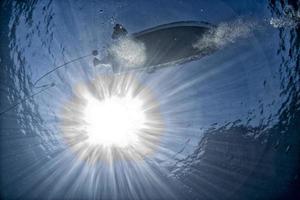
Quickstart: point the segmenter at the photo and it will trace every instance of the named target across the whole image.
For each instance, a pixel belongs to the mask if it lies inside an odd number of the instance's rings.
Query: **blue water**
[[[268,199],[295,199],[299,197],[300,129],[300,18],[299,1],[262,1],[245,0],[177,1],[173,0],[159,1],[85,1],[81,0],[67,1],[29,0],[31,1],[1,1],[0,20],[1,89],[0,116],[1,121],[0,186],[1,199]],[[218,51],[199,60],[154,71],[153,73],[142,72],[136,73],[140,82],[150,88],[160,106],[160,112],[165,124],[164,132],[155,152],[139,161],[121,161],[114,166],[100,161],[95,165],[90,165],[72,152],[62,136],[60,111],[65,102],[72,96],[77,83],[90,80],[102,70],[92,66],[92,58],[82,59],[58,70],[41,80],[38,85],[46,85],[38,89],[34,84],[41,76],[56,66],[90,53],[95,49],[103,53],[111,41],[112,30],[115,23],[122,23],[131,34],[158,25],[185,20],[205,21],[216,25],[218,31],[215,40],[219,46]]]

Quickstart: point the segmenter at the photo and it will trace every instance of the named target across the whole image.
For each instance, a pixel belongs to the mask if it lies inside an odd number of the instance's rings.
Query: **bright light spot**
[[[63,104],[59,115],[61,132],[64,140],[71,150],[77,154],[79,158],[90,163],[94,163],[100,160],[106,161],[110,163],[114,160],[122,160],[126,159],[133,160],[139,160],[152,153],[157,149],[164,129],[164,124],[161,117],[159,104],[155,99],[150,89],[139,82],[134,75],[124,74],[125,75],[109,76],[105,75],[96,77],[88,83],[80,83],[74,87],[72,97]]]
[[[107,98],[101,101],[90,96],[87,100],[87,105],[84,111],[84,119],[87,124],[86,130],[88,137],[88,143],[96,145],[102,145],[106,147],[113,146],[121,147],[125,147],[131,144],[134,144],[138,142],[138,137],[137,135],[144,125],[146,119],[144,118],[146,117],[143,111],[141,102],[137,99],[132,98],[128,97],[113,97]]]

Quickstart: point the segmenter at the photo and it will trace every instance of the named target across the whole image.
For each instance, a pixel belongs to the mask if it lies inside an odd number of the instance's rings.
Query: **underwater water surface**
[[[36,0],[20,1],[16,0],[0,2],[0,85],[1,89],[0,114],[0,199],[290,199],[299,199],[300,131],[300,6],[299,1],[253,0],[216,0],[206,1],[154,0],[150,1],[92,0]],[[148,96],[159,115],[154,117],[157,138],[151,139],[150,150],[141,150],[139,159],[102,159],[101,152],[86,151],[95,157],[92,163],[88,161],[90,155],[81,157],[73,147],[68,134],[78,131],[79,109],[74,99],[79,98],[86,85],[97,85],[96,80],[103,80],[102,74],[108,74],[106,66],[94,67],[91,52],[97,49],[101,57],[112,42],[111,36],[115,23],[123,24],[130,34],[152,27],[178,21],[202,21],[212,23],[216,30],[213,35],[194,44],[200,48],[212,43],[218,47],[217,51],[198,60],[151,71],[130,72],[139,88],[146,88],[140,96]],[[63,67],[44,77],[45,73],[76,58],[82,58]],[[120,88],[125,82],[119,81]]]

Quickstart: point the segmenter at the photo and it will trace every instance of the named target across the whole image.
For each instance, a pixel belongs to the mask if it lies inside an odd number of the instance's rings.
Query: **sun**
[[[142,107],[142,103],[139,99],[128,96],[121,97],[117,96],[114,96],[101,100],[91,97],[87,98],[87,104],[84,110],[84,119],[86,123],[86,130],[88,138],[87,139],[89,144],[96,145],[101,145],[105,147],[115,146],[116,147],[127,147],[136,143],[139,142],[138,133],[145,127],[145,123],[147,119]]]
[[[64,142],[82,159],[92,163],[102,160],[109,161],[120,159],[139,160],[155,151],[159,144],[164,128],[164,124],[161,116],[159,103],[158,102],[149,88],[141,84],[134,75],[125,74],[121,75],[108,76],[102,75],[87,83],[81,83],[74,87],[72,91],[72,96],[62,105],[60,115],[59,113],[60,128]]]

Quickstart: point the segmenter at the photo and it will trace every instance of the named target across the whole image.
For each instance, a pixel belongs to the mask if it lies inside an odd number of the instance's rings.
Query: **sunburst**
[[[82,83],[74,88],[72,98],[64,104],[60,117],[60,125],[64,139],[70,147],[81,158],[93,162],[100,160],[111,161],[117,159],[140,159],[154,151],[158,144],[164,127],[160,112],[159,106],[149,88],[140,84],[134,75],[100,76],[88,83]]]

